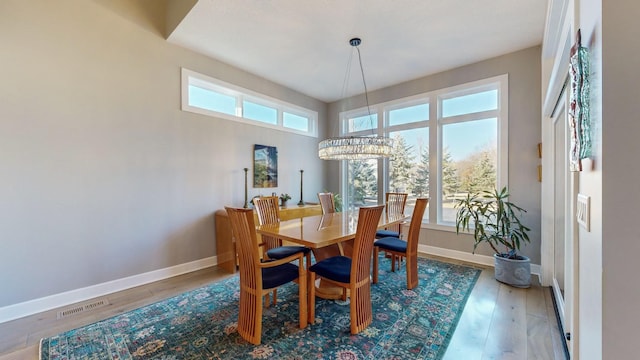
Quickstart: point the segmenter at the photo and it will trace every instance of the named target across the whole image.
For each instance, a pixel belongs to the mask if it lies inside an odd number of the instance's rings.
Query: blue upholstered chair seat
[[[290,263],[286,263],[278,266],[267,268],[262,268],[262,273],[263,289],[271,289],[292,281],[298,278],[298,266],[294,265]]]
[[[399,238],[400,234],[400,233],[396,231],[386,230],[378,230],[376,233],[376,238],[380,238],[391,237]]]
[[[407,246],[407,242],[399,239],[395,237],[385,237],[374,242],[374,246],[376,246],[384,250],[385,249],[397,252],[406,252]]]
[[[267,256],[271,259],[276,259],[276,260],[284,258],[300,252],[301,252],[305,255],[310,252],[310,248],[302,246],[282,246],[274,248],[267,250]]]
[[[314,272],[318,275],[327,279],[339,282],[346,283],[350,283],[351,263],[351,258],[343,256],[334,256],[316,263],[310,267],[310,271]]]

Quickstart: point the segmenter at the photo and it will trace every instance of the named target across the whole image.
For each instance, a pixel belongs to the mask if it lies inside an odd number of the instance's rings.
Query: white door
[[[576,243],[574,236],[574,229],[575,225],[573,200],[577,186],[577,177],[569,171],[569,156],[570,138],[568,116],[568,94],[565,90],[561,95],[552,117],[553,123],[553,207],[554,218],[553,231],[553,275],[552,286],[562,326],[566,336],[567,344],[570,354],[572,353],[572,343],[569,339],[573,337],[572,331],[575,327],[573,314],[575,310],[574,305],[575,281],[573,277],[576,252],[574,248]]]

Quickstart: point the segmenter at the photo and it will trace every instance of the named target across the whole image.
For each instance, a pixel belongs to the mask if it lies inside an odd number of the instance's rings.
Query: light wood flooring
[[[531,360],[565,360],[560,334],[555,316],[550,290],[539,285],[535,276],[534,283],[530,289],[518,289],[501,284],[493,279],[493,268],[483,268],[481,275],[469,299],[444,358],[445,360],[504,359]],[[38,359],[38,345],[41,338],[53,335],[116,315],[231,276],[222,270],[213,267],[105,296],[110,304],[106,306],[57,320],[57,313],[62,309],[56,309],[0,324],[0,360],[13,360]],[[441,261],[460,262],[437,258]]]

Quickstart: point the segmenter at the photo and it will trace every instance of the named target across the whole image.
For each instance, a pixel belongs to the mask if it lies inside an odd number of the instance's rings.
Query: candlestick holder
[[[303,196],[303,171],[305,171],[301,169],[300,172],[300,201],[298,202],[298,206],[302,206],[304,205]]]
[[[243,168],[245,177],[244,180],[244,203],[243,208],[248,208],[248,193],[247,182],[247,178],[248,168]]]

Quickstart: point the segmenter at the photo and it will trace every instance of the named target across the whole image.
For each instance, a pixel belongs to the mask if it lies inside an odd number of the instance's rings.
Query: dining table
[[[291,243],[308,247],[312,249],[315,260],[319,261],[329,257],[338,255],[351,256],[352,250],[357,228],[359,209],[348,211],[338,212],[292,219],[275,223],[260,225],[256,227],[257,234],[278,238]],[[390,215],[383,212],[378,224],[379,229],[405,222],[409,217],[402,214]],[[328,299],[338,299],[341,295],[341,291],[329,286],[324,286],[321,282],[317,287],[317,296]]]

